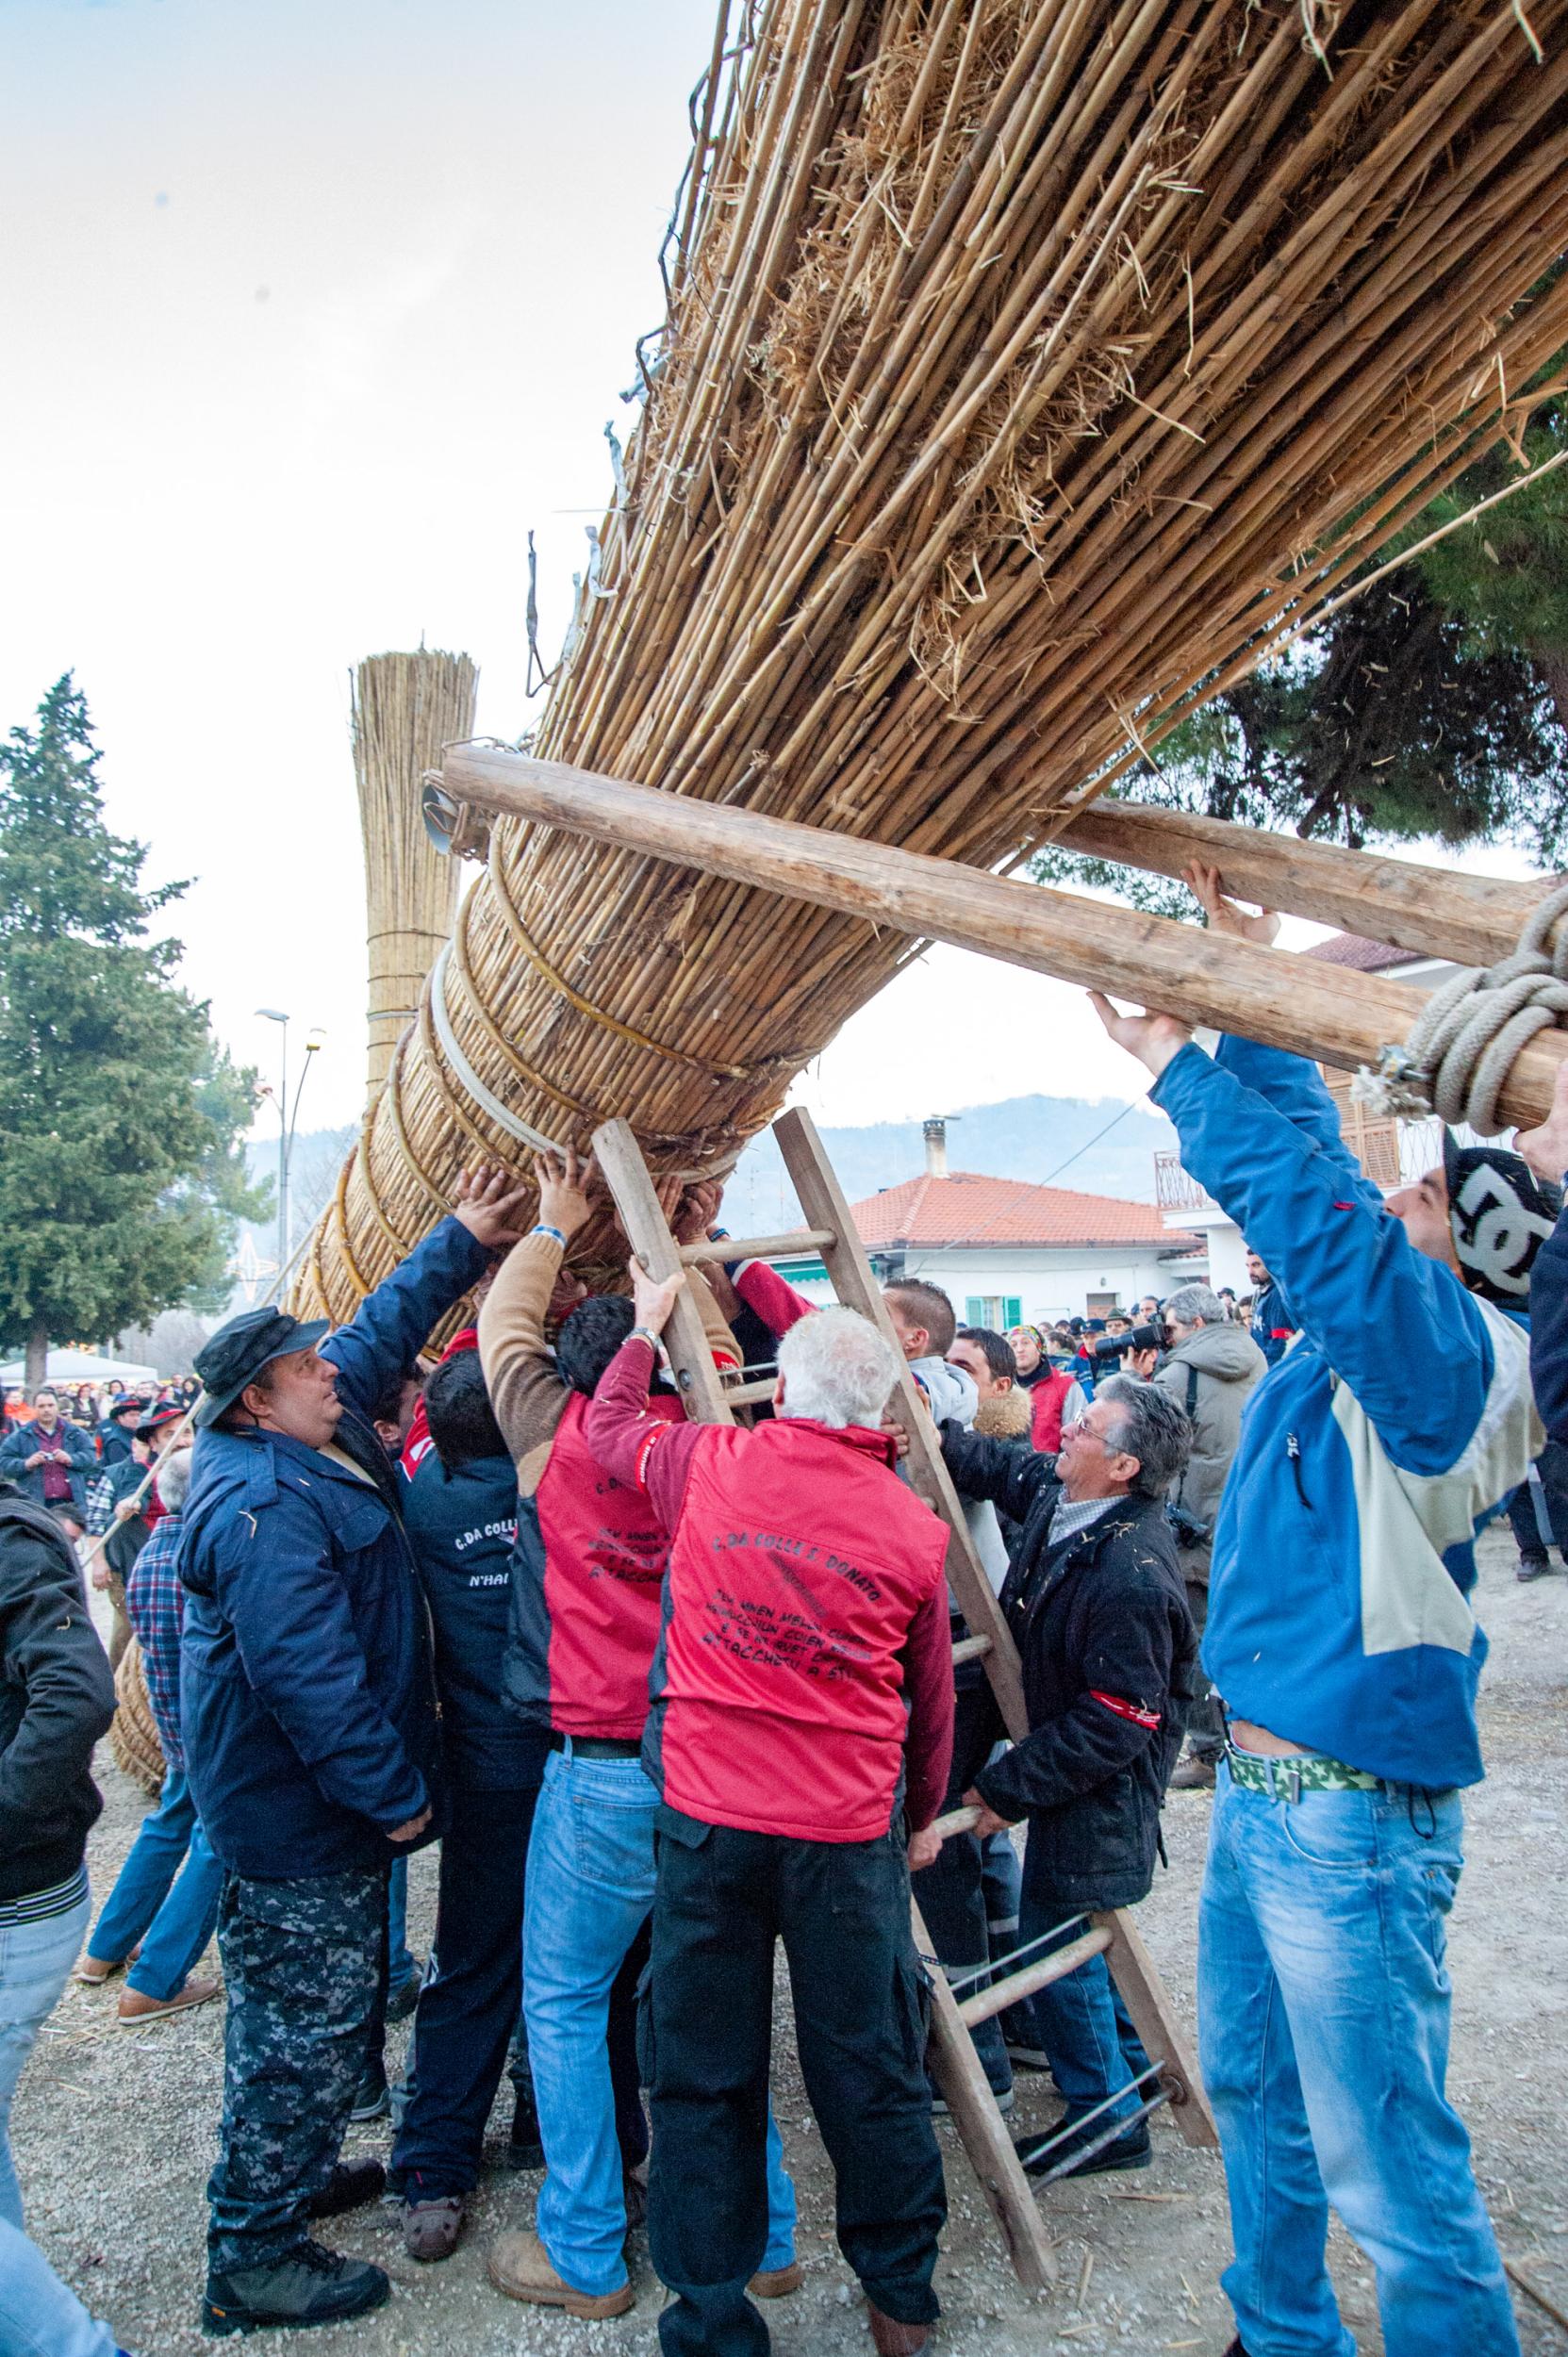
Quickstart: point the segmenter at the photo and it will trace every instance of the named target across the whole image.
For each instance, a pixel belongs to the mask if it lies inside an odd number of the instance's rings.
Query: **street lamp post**
[[[278,1265],[280,1276],[288,1266],[292,1247],[289,1190],[289,1165],[300,1101],[311,1059],[322,1044],[319,1033],[313,1030],[306,1039],[304,1062],[290,1110],[288,1097],[288,1014],[275,1009],[258,1008],[255,1014],[281,1027],[281,1064],[279,1093],[275,1103],[280,1122],[278,1174]]]

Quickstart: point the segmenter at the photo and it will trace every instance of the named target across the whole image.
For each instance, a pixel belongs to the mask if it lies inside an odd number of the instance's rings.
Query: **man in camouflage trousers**
[[[381,2306],[390,2290],[385,2272],[313,2241],[308,2221],[373,2200],[386,2182],[380,2164],[338,2161],[380,1994],[389,1862],[438,1832],[437,1731],[427,1623],[390,1465],[372,1427],[375,1402],[513,1232],[508,1224],[519,1199],[500,1172],[461,1182],[458,1206],[335,1334],[267,1308],[230,1320],[195,1361],[206,1389],[178,1566],[188,1597],[182,1642],[181,1710],[189,1775],[207,1840],[226,1871],[217,1928],[229,1994],[221,2154],[209,2183],[208,2273],[202,2320],[209,2333],[323,2323]]]

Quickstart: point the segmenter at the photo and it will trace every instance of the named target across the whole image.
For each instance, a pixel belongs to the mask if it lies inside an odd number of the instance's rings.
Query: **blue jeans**
[[[1114,2119],[1131,2114],[1153,2089],[1150,2082],[1138,2091],[1131,2083],[1151,2066],[1101,1954],[1091,1957],[1074,1971],[1020,2001],[1015,2012],[1033,2027],[1029,2042],[1045,2050],[1069,2122],[1098,2107],[1119,2089],[1126,2089],[1125,2100],[1105,2109],[1096,2126],[1108,2127]],[[1017,1946],[1025,1953],[1025,1968],[1081,1935],[1087,1927],[1071,1900],[1065,1900],[1045,1887],[1036,1862],[1039,1853],[1032,1827],[1027,1838],[1020,1892]],[[1060,1923],[1060,1936],[1048,1940],[1043,1935]]]
[[[8,2128],[11,2101],[25,2063],[74,1964],[91,1915],[91,1901],[86,1895],[67,1912],[37,1922],[0,1929],[0,2218],[20,2231],[24,2223],[21,2196],[9,2148]]]
[[[655,1886],[654,1819],[659,1796],[636,1759],[575,1757],[568,1749],[550,1754],[536,1811],[527,1861],[523,1940],[523,2010],[547,2173],[536,2205],[536,2232],[559,2275],[573,2288],[600,2297],[627,2282],[622,2170],[606,2038],[610,1990],[624,1955],[652,1910]],[[795,2198],[770,2110],[767,2130],[768,2242],[761,2266],[769,2270],[787,2266],[794,2259]]]
[[[388,1881],[388,1983],[389,1991],[399,1990],[416,1973],[417,1966],[407,1945],[407,1883],[408,1862],[405,1856],[392,1860]]]
[[[0,2217],[0,2357],[118,2357],[114,2333],[91,2316],[18,2227]]]
[[[178,1992],[214,1933],[223,1871],[208,1849],[184,1770],[168,1769],[157,1805],[145,1816],[89,1943],[89,1953],[102,1961],[119,1965],[140,1939],[143,1950],[127,1976],[128,1986],[163,2003]]]
[[[1222,2279],[1249,2357],[1353,2357],[1354,2340],[1340,2320],[1324,2254],[1330,2202],[1375,2266],[1386,2357],[1517,2357],[1519,2342],[1494,2236],[1475,2183],[1466,2129],[1444,2098],[1450,2008],[1444,1927],[1461,1871],[1462,1807],[1456,1793],[1428,1795],[1401,1788],[1303,1793],[1293,1802],[1282,1770],[1276,1797],[1236,1788],[1222,1760],[1200,1912],[1199,2008],[1203,2073],[1221,2135],[1236,2256]]]

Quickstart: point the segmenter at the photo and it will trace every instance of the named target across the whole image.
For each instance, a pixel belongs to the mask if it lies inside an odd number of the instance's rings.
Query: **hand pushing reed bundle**
[[[571,660],[549,707],[537,751],[628,780],[987,866],[1017,854],[1281,618],[1309,612],[1491,440],[1518,429],[1531,375],[1568,337],[1568,280],[1540,283],[1568,241],[1568,0],[762,0],[737,27],[722,20],[696,106],[698,146],[677,213],[668,319]],[[301,1297],[339,1316],[431,1220],[458,1162],[478,1148],[517,1159],[533,1137],[584,1140],[598,1120],[624,1113],[661,1169],[718,1169],[779,1106],[792,1076],[911,951],[856,920],[508,820],[322,1226]]]
[[[368,1102],[372,1106],[387,1075],[398,1037],[410,1020],[431,964],[451,934],[459,882],[458,864],[442,856],[427,837],[421,815],[421,779],[444,745],[472,733],[478,671],[468,656],[421,649],[418,652],[385,654],[365,659],[353,675],[353,748],[365,856],[369,972]]]

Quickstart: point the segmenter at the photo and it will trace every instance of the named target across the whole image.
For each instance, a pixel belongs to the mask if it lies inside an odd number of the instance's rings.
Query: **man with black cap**
[[[190,1781],[207,1839],[225,1871],[218,1932],[229,1999],[220,2158],[209,2184],[208,2276],[202,2321],[212,2333],[325,2322],[382,2305],[388,2294],[387,2275],[313,2242],[307,2221],[375,2197],[384,2179],[380,2167],[337,2164],[380,1990],[389,1862],[432,1830],[437,1735],[426,1615],[398,1508],[395,1473],[372,1427],[384,1387],[412,1361],[437,1320],[475,1284],[492,1252],[512,1243],[520,1195],[505,1174],[489,1169],[459,1181],[456,1207],[337,1331],[264,1308],[229,1321],[196,1358],[205,1389],[178,1568],[188,1593],[181,1657],[181,1717]]]
[[[1523,1478],[1540,1443],[1522,1324],[1533,1257],[1551,1228],[1546,1201],[1521,1158],[1491,1146],[1460,1150],[1385,1202],[1353,1160],[1321,1074],[1307,1060],[1228,1037],[1211,1058],[1174,1016],[1120,1014],[1096,997],[1107,1031],[1157,1076],[1151,1096],[1177,1126],[1183,1166],[1236,1220],[1289,1298],[1299,1338],[1252,1394],[1216,1524],[1203,1663],[1228,1710],[1200,1918],[1199,2002],[1203,2066],[1227,2169],[1236,2259],[1223,2280],[1237,2318],[1235,2349],[1345,2357],[1351,2349],[1324,2261],[1330,2203],[1375,2265],[1386,2357],[1518,2357],[1510,2292],[1471,2166],[1468,2137],[1444,2089],[1450,2006],[1444,1932],[1462,1867],[1461,1790],[1482,1775],[1474,1701],[1486,1643],[1472,1612],[1476,1524]],[[1221,896],[1217,871],[1195,867],[1188,880],[1214,923],[1246,938],[1272,941],[1277,919],[1245,916]]]
[[[135,1426],[144,1411],[145,1403],[138,1394],[122,1393],[112,1398],[98,1426],[97,1435],[100,1466],[106,1469],[128,1459],[132,1454],[132,1437]]]

